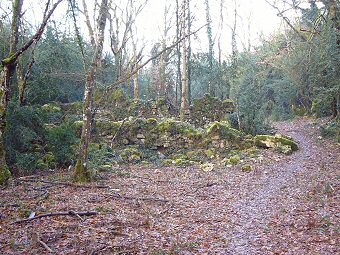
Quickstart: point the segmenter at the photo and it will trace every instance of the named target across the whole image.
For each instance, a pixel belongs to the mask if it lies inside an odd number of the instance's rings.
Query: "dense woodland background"
[[[0,57],[2,61],[1,72],[1,135],[0,148],[2,183],[12,174],[30,174],[39,168],[39,160],[50,155],[54,161],[48,168],[75,166],[76,160],[78,168],[87,168],[88,152],[92,124],[98,110],[104,108],[119,108],[121,105],[110,105],[107,97],[121,90],[128,99],[153,100],[162,97],[177,111],[178,117],[182,118],[194,99],[208,94],[222,100],[232,99],[236,110],[228,116],[231,126],[251,135],[270,133],[272,121],[307,115],[318,117],[333,116],[332,120],[322,129],[325,135],[336,135],[339,129],[338,115],[340,96],[340,61],[339,2],[335,0],[309,1],[302,6],[300,1],[291,0],[281,1],[267,0],[273,11],[283,20],[281,29],[261,38],[259,43],[252,45],[252,40],[245,42],[240,40],[238,1],[218,1],[221,9],[229,7],[234,15],[232,24],[224,24],[226,19],[221,11],[221,28],[211,26],[210,1],[204,0],[205,11],[194,9],[195,1],[164,1],[164,30],[159,41],[152,45],[143,45],[136,36],[139,24],[135,22],[138,15],[150,6],[147,1],[128,0],[124,1],[95,1],[96,7],[86,1],[47,1],[44,16],[37,29],[30,19],[25,19],[25,11],[22,7],[23,0],[6,1],[11,4],[0,4]],[[84,114],[72,119],[50,110],[53,105],[71,104],[82,101]],[[50,14],[59,11],[59,2],[67,2],[67,17],[68,27],[60,27]],[[208,44],[208,52],[191,47],[199,37],[206,37]],[[83,118],[84,124],[80,140],[72,124]],[[230,35],[232,45],[226,45],[219,34]],[[206,17],[206,24],[201,28],[196,19],[199,15]],[[222,54],[224,48],[231,48],[229,55]],[[291,11],[299,15],[292,18]],[[86,20],[86,25],[78,20]],[[80,32],[86,28],[86,33]]]

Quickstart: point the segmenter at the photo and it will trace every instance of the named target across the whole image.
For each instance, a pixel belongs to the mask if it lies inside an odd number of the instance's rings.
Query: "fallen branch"
[[[195,193],[200,189],[210,187],[217,185],[220,185],[220,183],[214,182],[213,183],[209,183],[199,186],[193,191],[191,192],[189,191],[183,194],[184,195],[192,194]]]
[[[53,251],[46,243],[41,240],[39,235],[37,232],[36,236],[37,234],[37,242],[41,244],[48,252],[53,253]]]
[[[111,148],[113,148],[114,142],[118,134],[122,128],[122,127],[126,121],[127,119],[128,118],[124,118],[124,119],[120,125],[118,129],[113,137],[111,141]]]
[[[64,212],[58,212],[43,214],[30,218],[15,221],[9,224],[13,225],[12,224],[22,223],[38,219],[45,217],[62,216],[67,216],[67,215],[80,217],[81,218],[80,216],[89,216],[98,214],[98,212],[93,211],[81,212],[77,212],[70,210],[72,211]]]
[[[149,201],[153,201],[166,203],[170,201],[169,200],[161,198],[145,197],[135,197],[127,196],[123,196],[119,194],[112,194],[107,193],[103,194],[105,195],[119,199],[134,200]]]
[[[57,182],[51,181],[42,180],[36,179],[20,179],[19,177],[18,181],[25,182],[38,182],[50,184],[55,185],[65,186],[69,186],[79,188],[110,188],[110,186],[104,185],[85,185],[68,182],[61,182],[55,181]]]

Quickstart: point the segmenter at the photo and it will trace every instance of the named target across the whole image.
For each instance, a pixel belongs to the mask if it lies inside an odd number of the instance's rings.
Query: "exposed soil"
[[[339,224],[339,207],[340,147],[336,142],[318,138],[318,125],[307,119],[297,119],[293,121],[277,123],[276,127],[280,132],[291,136],[299,142],[300,150],[290,156],[283,156],[271,151],[263,151],[258,157],[246,160],[253,165],[253,172],[247,173],[241,170],[242,163],[235,167],[225,168],[216,168],[209,172],[202,171],[198,166],[185,168],[165,167],[132,166],[114,173],[103,174],[103,182],[111,188],[85,188],[17,180],[11,187],[0,191],[0,254],[181,254],[336,254],[340,251]],[[38,214],[71,210],[76,211],[98,211],[96,216],[66,216],[48,217],[17,224],[9,224],[15,220],[28,217],[30,210]],[[67,178],[69,173],[61,172],[42,177],[32,177],[28,179],[61,180]]]

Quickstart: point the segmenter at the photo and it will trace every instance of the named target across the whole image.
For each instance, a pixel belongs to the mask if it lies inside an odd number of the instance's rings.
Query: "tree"
[[[187,20],[186,13],[187,2],[188,1],[184,0],[182,2],[182,13],[183,11],[182,18],[182,28],[184,32],[184,38],[185,38],[182,43],[182,75],[181,73],[182,81],[181,101],[180,114],[180,119],[183,121],[185,117],[185,113],[188,107],[187,102],[187,51],[186,40],[185,35],[187,27],[187,23],[186,18]]]
[[[87,72],[85,88],[84,94],[83,109],[83,123],[81,137],[78,160],[75,168],[74,179],[77,181],[90,181],[92,177],[90,170],[87,165],[88,157],[88,147],[90,139],[91,133],[92,116],[93,98],[93,93],[97,70],[99,64],[101,60],[103,48],[104,40],[104,35],[107,17],[108,9],[108,0],[102,0],[99,11],[97,22],[97,32],[98,32],[96,45],[95,52],[92,59],[91,65]]]
[[[207,0],[205,0],[206,10],[207,31],[208,42],[209,50],[208,57],[209,55],[209,85],[208,83],[209,88],[209,92],[211,96],[215,96],[216,92],[215,86],[214,86],[212,78],[213,60],[213,54],[214,56],[213,49],[212,28],[212,23],[211,19],[209,1]]]
[[[34,43],[40,39],[43,33],[48,21],[56,8],[64,0],[58,0],[47,13],[49,7],[50,1],[47,1],[46,5],[45,14],[43,20],[37,31],[24,45],[19,48],[18,46],[19,32],[20,23],[22,18],[22,10],[23,0],[14,0],[13,3],[13,10],[11,26],[10,37],[10,44],[8,57],[1,61],[2,65],[1,75],[0,80],[0,92],[1,90],[0,99],[0,172],[7,171],[7,167],[4,144],[4,139],[3,135],[6,127],[6,116],[8,105],[12,99],[14,92],[18,90],[18,86],[15,81],[15,72],[18,58],[31,47]]]

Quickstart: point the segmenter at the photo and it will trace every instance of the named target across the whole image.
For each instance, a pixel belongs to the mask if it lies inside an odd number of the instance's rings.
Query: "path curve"
[[[261,171],[264,173],[257,181],[258,188],[251,190],[231,205],[231,214],[232,222],[236,225],[231,234],[229,247],[224,254],[272,254],[273,250],[267,246],[262,248],[258,245],[268,229],[269,220],[273,215],[277,214],[285,203],[298,203],[296,197],[305,191],[303,187],[296,187],[297,177],[307,176],[310,174],[316,174],[314,170],[326,165],[335,157],[321,144],[315,142],[315,132],[310,133],[314,126],[310,121],[304,120],[288,122],[277,123],[276,127],[279,133],[285,134],[294,138],[299,144],[299,151],[290,156],[288,159],[262,167]],[[291,190],[289,194],[285,196],[286,201],[281,201],[274,198],[283,191],[281,190]],[[339,154],[336,155],[335,163],[339,166]]]

